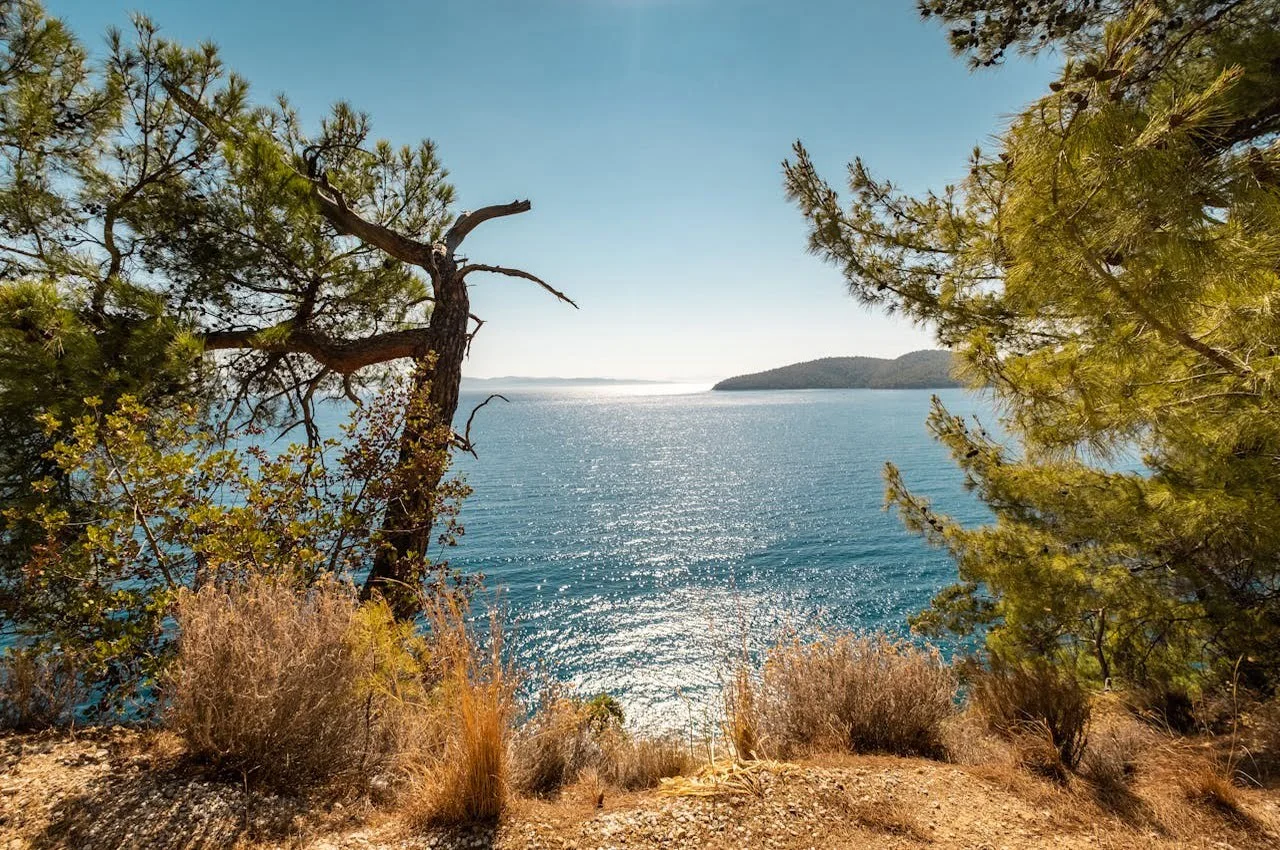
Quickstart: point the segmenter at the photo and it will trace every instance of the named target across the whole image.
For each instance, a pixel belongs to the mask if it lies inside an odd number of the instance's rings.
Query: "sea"
[[[933,393],[954,413],[977,416],[994,431],[996,417],[988,400],[964,390],[837,390],[718,392],[690,384],[571,385],[464,388],[459,420],[494,391],[504,394],[477,412],[470,432],[479,458],[461,456],[456,467],[475,491],[461,511],[465,534],[446,554],[454,567],[485,575],[484,601],[503,613],[512,660],[541,680],[559,680],[585,696],[607,691],[621,701],[631,725],[692,730],[715,725],[722,683],[738,659],[755,658],[773,641],[845,630],[907,633],[906,618],[957,577],[953,559],[902,528],[896,516],[884,509],[883,464],[896,463],[912,490],[966,525],[989,521],[989,512],[964,485],[958,469],[925,428]]]

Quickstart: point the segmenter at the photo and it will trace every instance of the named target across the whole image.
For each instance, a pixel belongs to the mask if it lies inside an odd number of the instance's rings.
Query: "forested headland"
[[[780,367],[762,372],[728,378],[717,383],[712,389],[719,390],[828,389],[924,389],[957,387],[962,385],[951,373],[955,361],[949,351],[916,351],[891,359],[864,357],[831,357]]]

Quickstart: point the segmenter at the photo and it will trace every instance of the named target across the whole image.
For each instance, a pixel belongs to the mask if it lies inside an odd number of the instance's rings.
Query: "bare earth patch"
[[[1142,764],[1126,790],[1099,789],[1080,779],[1066,788],[1005,765],[963,766],[919,759],[841,755],[794,764],[770,763],[738,770],[726,764],[642,793],[601,792],[595,783],[569,788],[555,801],[518,800],[501,826],[413,835],[392,812],[380,812],[366,803],[314,803],[252,792],[226,777],[210,777],[184,765],[176,745],[155,734],[115,729],[52,734],[0,736],[0,848],[307,848],[322,850],[397,848],[753,848],[921,848],[1280,848],[1280,790],[1238,789],[1239,812],[1225,812],[1187,792],[1158,758]]]

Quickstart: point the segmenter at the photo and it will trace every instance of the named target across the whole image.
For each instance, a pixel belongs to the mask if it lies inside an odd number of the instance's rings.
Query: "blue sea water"
[[[517,661],[573,683],[584,695],[607,690],[622,701],[632,723],[675,728],[705,721],[718,707],[718,684],[729,660],[744,649],[754,652],[790,629],[803,634],[829,628],[905,630],[905,618],[956,577],[952,559],[902,529],[895,515],[883,511],[883,463],[892,459],[914,491],[969,525],[987,520],[986,508],[964,489],[957,468],[925,429],[932,391],[842,390],[715,393],[681,386],[615,385],[501,390],[510,403],[493,402],[478,413],[471,431],[480,459],[463,457],[457,465],[475,491],[462,510],[466,534],[448,556],[455,567],[484,573],[506,610]],[[985,400],[958,389],[937,393],[954,413],[977,414],[990,426],[995,418]],[[463,392],[461,418],[492,390]]]

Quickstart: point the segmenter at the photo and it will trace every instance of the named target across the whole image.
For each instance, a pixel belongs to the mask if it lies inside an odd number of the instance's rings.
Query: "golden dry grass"
[[[352,790],[397,757],[403,704],[376,685],[380,672],[395,663],[377,651],[380,645],[395,654],[404,651],[393,642],[361,639],[360,630],[369,623],[351,589],[334,583],[300,593],[290,585],[258,578],[243,585],[184,594],[176,608],[179,633],[177,657],[163,685],[168,701],[163,717],[168,727],[182,738],[190,755],[249,784],[260,784],[284,791],[325,786]],[[389,616],[381,621],[391,629]]]
[[[10,647],[0,655],[0,729],[20,731],[28,731],[69,724],[73,719],[76,705],[85,698],[84,691],[79,682],[74,664],[67,657],[41,653],[31,648]]]
[[[575,779],[580,772],[598,767],[601,757],[599,738],[592,728],[585,705],[557,685],[544,690],[534,710],[516,731],[512,746],[512,774],[514,787],[523,793],[538,796],[551,795]]]
[[[694,762],[687,745],[677,738],[660,735],[633,735],[624,730],[619,723],[594,711],[590,702],[583,702],[557,686],[545,692],[534,711],[516,731],[512,749],[512,774],[514,787],[523,793],[541,797],[552,796],[585,774],[612,788],[629,791],[655,787],[660,780],[691,770]]]
[[[697,762],[684,741],[670,736],[630,736],[614,731],[605,742],[600,772],[609,784],[622,790],[633,791],[657,787],[662,780],[689,772],[697,766]]]
[[[760,676],[753,677],[740,669],[726,695],[729,737],[739,758],[761,757],[790,758],[827,749],[940,757],[945,753],[945,725],[955,714],[956,678],[936,651],[884,636],[840,635],[807,644],[791,639],[769,649]]]
[[[410,822],[417,826],[435,826],[498,821],[506,808],[510,792],[508,751],[515,708],[515,680],[502,655],[502,634],[495,621],[491,621],[490,640],[483,646],[467,623],[466,611],[446,599],[429,611],[435,656],[442,679],[430,713],[440,744],[421,751],[404,807]]]
[[[1091,697],[1071,673],[1046,662],[1027,661],[1015,664],[1003,662],[994,656],[989,669],[973,671],[970,683],[970,703],[991,729],[1012,741],[1027,766],[1061,781],[1078,765],[1087,745],[1091,718]]]

